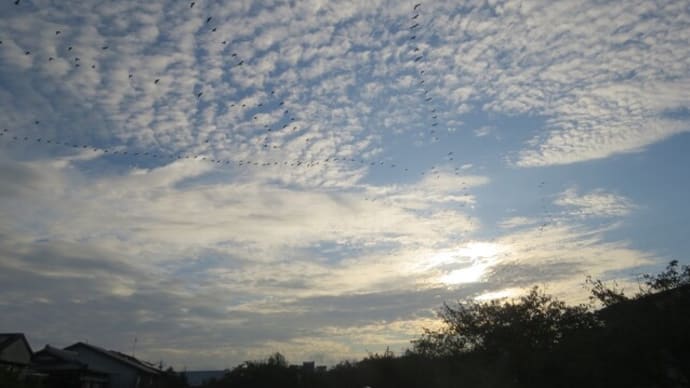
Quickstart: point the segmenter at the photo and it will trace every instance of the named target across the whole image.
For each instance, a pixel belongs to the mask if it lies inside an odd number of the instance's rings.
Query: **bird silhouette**
[[[208,17],[206,20],[206,23],[209,23],[212,19],[212,17]]]
[[[418,3],[414,6],[413,10],[417,10],[421,5],[421,3]]]
[[[154,82],[154,84],[158,84],[160,80],[161,79],[156,79]]]
[[[195,2],[191,2],[190,4],[190,8],[193,8],[195,4]]]

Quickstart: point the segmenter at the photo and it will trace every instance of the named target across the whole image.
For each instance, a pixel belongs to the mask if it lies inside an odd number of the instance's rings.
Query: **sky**
[[[433,1],[421,3],[383,0],[351,1],[95,1],[3,0],[0,11],[0,332],[25,332],[34,349],[83,341],[182,369],[223,369],[279,351],[294,363],[310,360],[329,365],[389,349],[399,353],[426,329],[438,327],[437,312],[443,302],[516,297],[535,284],[572,304],[586,301],[585,276],[612,281],[635,293],[639,274],[658,272],[673,258],[688,265],[690,206],[690,3],[683,1]]]

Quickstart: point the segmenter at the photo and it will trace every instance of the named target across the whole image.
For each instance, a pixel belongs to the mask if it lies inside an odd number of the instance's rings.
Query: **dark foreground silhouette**
[[[205,384],[206,388],[267,388],[271,387],[300,388],[324,387],[335,388],[472,387],[690,387],[690,266],[679,267],[677,261],[672,261],[662,274],[642,276],[639,293],[628,297],[621,291],[598,280],[586,279],[593,299],[590,304],[570,306],[536,288],[516,301],[462,302],[442,307],[440,316],[445,325],[440,331],[425,331],[405,354],[398,356],[387,350],[384,354],[374,354],[358,362],[343,362],[327,371],[309,371],[289,366],[283,357],[278,353],[262,361],[245,362],[228,373],[224,378]],[[604,307],[595,311],[595,302]]]
[[[570,306],[535,287],[526,295],[515,300],[482,302],[466,301],[443,305],[439,315],[444,324],[438,331],[425,331],[404,354],[397,356],[388,350],[382,354],[373,354],[358,362],[342,362],[329,370],[291,366],[281,354],[277,353],[262,361],[247,361],[228,372],[222,378],[206,383],[203,388],[311,388],[506,387],[690,387],[690,268],[673,260],[661,274],[641,276],[638,294],[626,296],[616,285],[612,287],[599,280],[586,279],[592,298],[589,304]],[[0,368],[0,388],[46,387],[45,380],[41,384],[17,380],[11,373]],[[162,374],[155,387],[181,388],[187,386],[185,377],[170,369]]]

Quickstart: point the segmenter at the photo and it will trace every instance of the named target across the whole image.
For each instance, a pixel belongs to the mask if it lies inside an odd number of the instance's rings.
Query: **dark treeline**
[[[206,384],[205,388],[333,388],[478,387],[690,387],[690,268],[673,260],[661,274],[641,276],[638,293],[626,296],[616,285],[610,286],[599,280],[587,279],[586,283],[591,293],[591,303],[571,306],[535,287],[526,295],[511,301],[465,301],[441,307],[440,316],[444,324],[440,330],[424,332],[403,355],[395,355],[390,351],[372,355],[358,362],[343,362],[326,371],[307,370],[289,365],[279,352],[263,361],[248,361],[233,369],[221,379]]]
[[[627,295],[615,285],[611,286],[599,280],[585,280],[591,295],[589,304],[569,305],[535,287],[527,294],[515,300],[465,301],[443,305],[438,314],[444,325],[438,330],[428,330],[421,334],[404,354],[396,355],[388,350],[382,354],[372,354],[357,362],[345,361],[327,370],[290,365],[279,352],[264,360],[243,362],[220,379],[206,383],[203,388],[330,388],[483,387],[690,387],[690,266],[679,266],[677,261],[672,261],[661,274],[641,276],[637,294]],[[50,387],[51,385],[22,381],[18,376],[0,367],[0,388]],[[169,369],[162,373],[155,387],[184,388],[188,386],[184,375]]]

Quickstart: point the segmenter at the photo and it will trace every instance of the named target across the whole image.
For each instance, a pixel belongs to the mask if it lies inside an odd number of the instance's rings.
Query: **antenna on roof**
[[[136,346],[138,339],[135,335],[133,342],[132,353],[132,357],[135,357]]]

